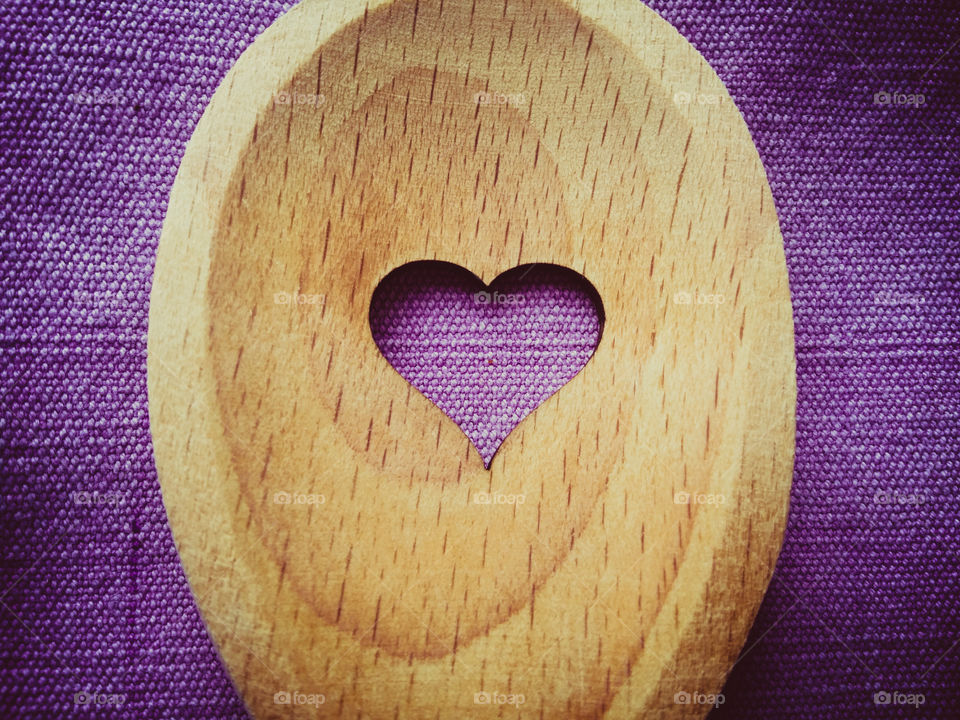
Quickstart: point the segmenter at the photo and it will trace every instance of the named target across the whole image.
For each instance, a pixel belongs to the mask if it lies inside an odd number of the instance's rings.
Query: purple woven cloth
[[[957,718],[960,714],[960,119],[960,17],[952,0],[878,3],[666,0],[651,3],[699,49],[724,80],[747,121],[768,172],[781,221],[794,301],[799,386],[795,474],[787,536],[774,580],[715,717],[740,719]],[[171,185],[187,141],[216,85],[246,46],[288,7],[288,3],[185,2],[121,3],[95,0],[72,6],[5,0],[0,17],[0,354],[0,463],[3,534],[0,585],[0,716],[14,718],[243,718],[247,715],[203,626],[177,558],[162,505],[150,443],[145,370],[148,297],[158,237]],[[588,323],[566,337],[568,363],[590,339]]]
[[[448,263],[417,261],[388,273],[375,292],[370,308],[371,332],[383,356],[412,384],[458,424],[477,449],[486,467],[509,432],[582,369],[596,349],[602,328],[603,306],[589,282],[572,270],[546,265],[526,265],[503,273],[487,287],[468,270]]]

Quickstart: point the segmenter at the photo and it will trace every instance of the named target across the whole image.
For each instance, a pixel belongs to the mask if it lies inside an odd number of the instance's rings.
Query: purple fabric
[[[767,169],[781,220],[794,299],[799,389],[793,505],[779,566],[748,643],[724,690],[719,718],[956,718],[960,704],[960,269],[960,16],[951,0],[904,3],[711,3],[704,0],[658,0],[651,4],[691,40],[723,78],[746,118]],[[3,526],[0,628],[3,637],[0,706],[3,717],[238,718],[246,716],[194,606],[166,522],[151,452],[145,377],[147,304],[157,240],[174,174],[204,105],[235,58],[289,3],[177,2],[130,4],[93,0],[70,9],[23,0],[7,0],[0,16],[0,265],[3,279],[0,330],[0,465]]]
[[[461,427],[488,467],[495,452],[512,429],[581,370],[592,355],[601,335],[603,311],[595,289],[580,275],[571,270],[547,265],[527,265],[503,273],[487,287],[467,269],[441,262],[417,262],[395,269],[380,283],[371,302],[370,319],[373,337],[382,354],[401,374]]]

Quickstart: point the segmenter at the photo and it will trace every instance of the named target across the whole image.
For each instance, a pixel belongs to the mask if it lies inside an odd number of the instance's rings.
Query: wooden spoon
[[[307,0],[279,19],[244,53],[223,81],[193,134],[174,185],[160,243],[150,310],[148,373],[151,425],[163,497],[183,564],[205,621],[247,706],[256,717],[369,717],[697,718],[710,711],[748,632],[774,568],[785,525],[793,461],[795,378],[791,305],[783,247],[770,190],[750,135],[724,86],[702,57],[665,21],[637,1]],[[603,338],[584,370],[514,429],[487,468],[459,428],[396,373],[376,349],[367,320],[377,282],[398,266],[426,258],[457,263],[487,282],[512,266],[543,262],[575,269],[596,286],[606,314]],[[524,497],[524,503],[475,503],[478,492]]]

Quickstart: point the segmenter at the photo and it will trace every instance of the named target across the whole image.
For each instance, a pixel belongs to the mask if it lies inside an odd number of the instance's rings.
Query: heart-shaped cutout
[[[499,275],[488,285],[471,272],[455,264],[437,261],[422,261],[405,264],[385,276],[372,295],[369,319],[374,341],[385,359],[407,380],[459,426],[478,451],[488,469],[498,448],[517,425],[584,368],[601,340],[604,316],[602,302],[594,286],[578,272],[560,266],[540,263],[518,266]]]

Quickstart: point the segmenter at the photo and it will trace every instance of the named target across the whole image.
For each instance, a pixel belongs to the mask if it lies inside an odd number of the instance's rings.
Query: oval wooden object
[[[246,51],[225,78],[196,129],[173,188],[159,249],[151,301],[148,368],[151,425],[163,496],[182,561],[208,628],[255,717],[702,717],[710,710],[694,693],[717,693],[737,656],[770,579],[784,530],[793,462],[795,383],[791,303],[781,237],[767,180],[746,126],[717,75],[672,27],[637,1],[307,0],[276,22]],[[488,469],[458,427],[392,369],[373,343],[367,317],[376,284],[394,268],[423,258],[455,262],[487,281],[513,266],[544,261],[575,269],[597,287],[606,313],[603,339],[586,367],[509,435]],[[477,492],[523,495],[523,504],[477,504]]]

